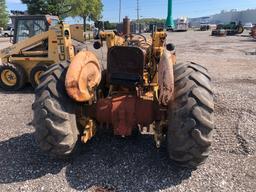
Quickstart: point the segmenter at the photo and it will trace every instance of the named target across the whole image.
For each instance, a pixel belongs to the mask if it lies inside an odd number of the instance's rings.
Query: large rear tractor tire
[[[51,156],[55,158],[62,158],[69,157],[73,153],[77,146],[79,138],[79,131],[76,122],[76,116],[77,104],[72,100],[68,96],[65,90],[65,78],[68,64],[57,64],[50,67],[41,77],[41,82],[35,91],[35,101],[32,107],[34,112],[33,124],[35,128],[35,138],[41,149],[46,152]]]
[[[168,109],[169,115],[168,123],[169,122],[167,138],[168,144],[168,150],[170,158],[176,162],[180,166],[184,167],[195,168],[206,160],[209,154],[209,149],[211,145],[212,138],[212,131],[214,127],[213,116],[214,107],[212,87],[211,86],[211,79],[206,69],[198,64],[192,63],[186,64],[178,64],[174,66],[175,90],[173,100]]]
[[[237,34],[242,34],[244,31],[244,27],[239,25],[240,26],[237,26],[235,30]]]

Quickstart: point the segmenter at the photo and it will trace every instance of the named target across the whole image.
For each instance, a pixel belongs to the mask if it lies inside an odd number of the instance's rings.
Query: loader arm
[[[58,63],[59,61],[70,60],[74,57],[74,49],[72,43],[70,30],[68,25],[62,23],[57,25],[49,30],[41,33],[32,37],[19,42],[9,47],[5,48],[0,51],[0,57],[2,61],[7,62],[11,62],[15,63],[26,60],[51,63]],[[49,44],[44,48],[34,49],[36,48],[44,43],[45,41]]]
[[[51,31],[48,31],[34,36],[28,39],[21,41],[20,42],[13,45],[9,47],[5,48],[0,51],[0,58],[10,57],[10,56],[19,54],[25,49],[41,42],[47,39],[48,39],[49,35],[55,32]]]

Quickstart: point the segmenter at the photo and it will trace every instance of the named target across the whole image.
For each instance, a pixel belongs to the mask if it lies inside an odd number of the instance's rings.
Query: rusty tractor
[[[191,62],[176,65],[175,45],[166,43],[167,34],[162,31],[154,32],[149,39],[142,35],[131,35],[128,29],[123,36],[119,36],[112,32],[99,32],[100,41],[95,42],[94,47],[98,49],[102,48],[105,41],[108,49],[107,58],[107,70],[102,68],[96,56],[91,52],[84,50],[79,52],[72,60],[53,65],[41,76],[41,82],[35,91],[36,96],[33,105],[34,117],[33,124],[35,128],[35,137],[41,149],[54,157],[65,157],[70,156],[81,142],[86,143],[90,141],[99,129],[99,127],[110,130],[113,134],[124,138],[132,135],[135,129],[143,134],[153,135],[157,148],[167,139],[169,158],[179,165],[185,167],[196,167],[204,162],[208,157],[212,139],[212,131],[214,127],[213,116],[214,106],[211,79],[206,68],[198,64]]]
[[[251,35],[255,40],[256,38],[256,26],[254,26],[251,30],[250,36]]]

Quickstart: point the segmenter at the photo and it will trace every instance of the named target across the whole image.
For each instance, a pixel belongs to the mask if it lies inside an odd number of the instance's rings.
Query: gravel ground
[[[138,136],[131,138],[123,139],[109,135],[99,135],[82,148],[81,154],[73,160],[67,161],[55,161],[50,159],[39,150],[33,138],[34,129],[31,125],[32,115],[31,104],[34,98],[32,87],[27,86],[22,92],[12,93],[0,92],[1,129],[0,140],[0,191],[98,191],[97,187],[102,186],[109,190],[124,191],[145,191],[149,192],[158,191],[234,191],[255,191],[256,187],[256,88],[256,56],[250,55],[256,48],[256,42],[246,36],[226,37],[211,37],[209,32],[190,32],[184,33],[169,33],[169,41],[177,45],[178,62],[192,61],[200,63],[207,67],[212,76],[215,95],[216,109],[215,117],[216,125],[211,155],[205,164],[194,171],[177,168],[168,159],[164,146],[159,151],[155,148],[153,140],[149,137]],[[7,39],[0,39],[0,49],[8,45]],[[99,57],[102,52],[98,52]]]

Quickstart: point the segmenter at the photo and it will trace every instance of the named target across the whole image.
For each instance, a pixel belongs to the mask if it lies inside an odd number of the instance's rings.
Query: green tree
[[[83,18],[84,27],[84,31],[86,31],[86,21],[89,20],[95,21],[100,19],[103,8],[103,4],[101,0],[70,0],[71,4],[71,11],[68,15],[74,17],[79,16]]]
[[[6,8],[6,4],[5,0],[0,0],[0,27],[4,27],[4,29],[7,25],[9,20],[9,16]]]
[[[151,18],[142,18],[144,19],[140,19],[141,24],[142,23],[149,24],[165,24],[165,21],[167,20],[163,19]]]
[[[39,14],[49,14],[48,11],[48,4],[46,0],[21,0],[23,4],[26,4],[27,5],[28,13],[32,15]]]
[[[22,2],[22,3],[26,4],[28,9],[28,13],[32,15],[39,14],[49,14],[58,16],[62,18],[65,18],[68,14],[68,13],[71,9],[71,7],[70,0],[21,0]]]
[[[108,21],[104,21],[104,28],[107,30],[112,30],[116,29],[117,23],[111,23]]]
[[[70,11],[71,11],[71,7],[70,0],[47,0],[48,2],[48,10],[52,15],[56,15],[62,18],[63,18],[67,17]]]

